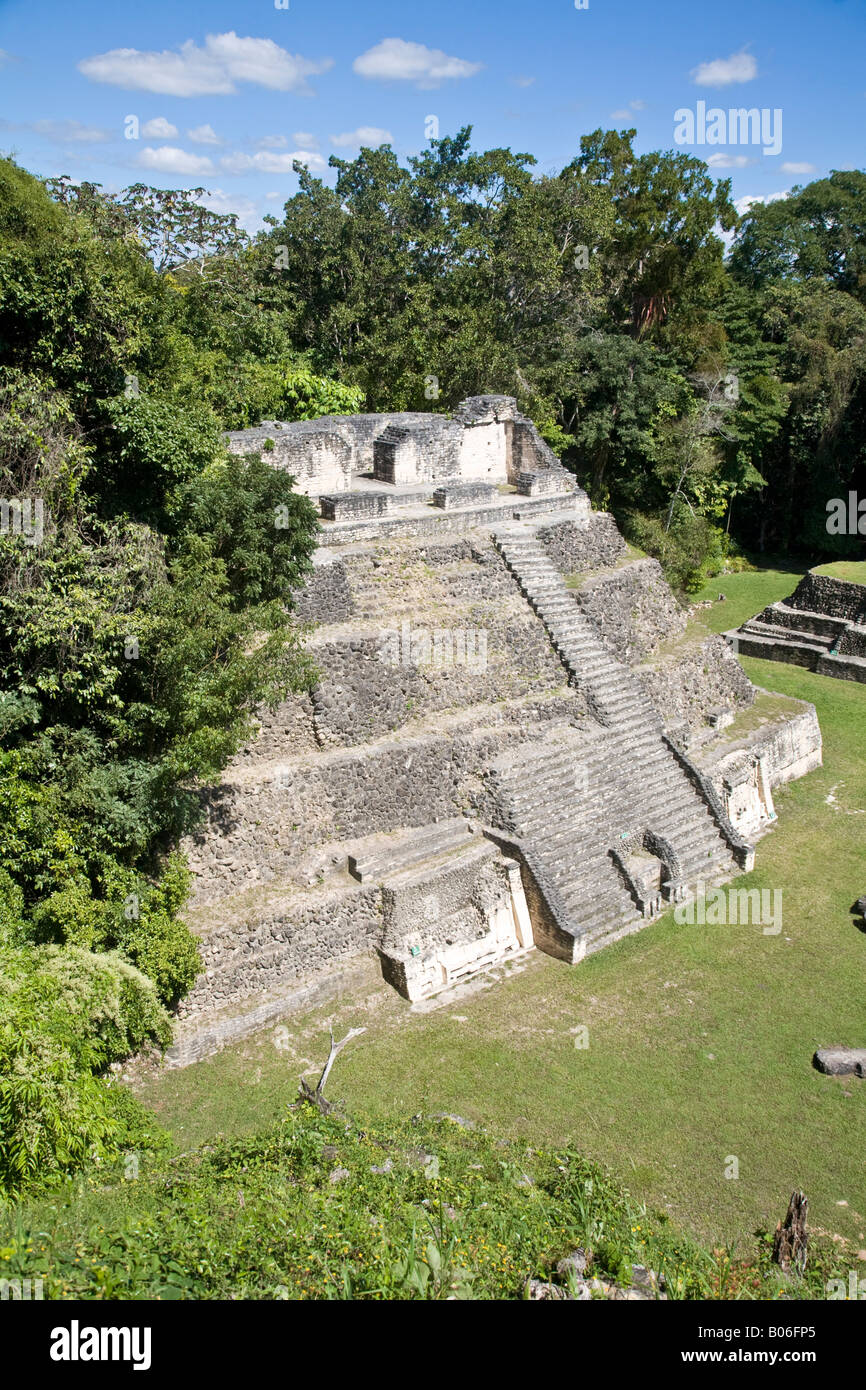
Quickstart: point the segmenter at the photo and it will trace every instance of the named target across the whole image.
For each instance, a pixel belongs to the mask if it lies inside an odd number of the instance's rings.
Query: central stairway
[[[751,851],[729,825],[723,811],[684,757],[675,753],[665,738],[662,722],[638,678],[606,648],[593,623],[585,617],[532,528],[507,527],[494,532],[495,544],[525,596],[542,621],[572,683],[582,693],[598,724],[589,736],[564,724],[555,749],[527,744],[494,765],[493,777],[501,810],[512,831],[526,843],[569,917],[559,924],[575,942],[575,958],[641,926],[645,920],[639,900],[613,855],[621,848],[643,848],[646,838],[666,856],[663,884],[669,897],[695,891],[697,882],[717,884],[734,876]]]

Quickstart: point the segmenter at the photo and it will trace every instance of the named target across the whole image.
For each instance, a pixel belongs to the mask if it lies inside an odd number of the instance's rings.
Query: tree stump
[[[792,1266],[801,1274],[805,1268],[808,1244],[807,1218],[808,1208],[808,1201],[803,1191],[795,1191],[791,1197],[784,1222],[779,1222],[775,1231],[772,1260],[779,1265],[783,1272],[789,1273]]]

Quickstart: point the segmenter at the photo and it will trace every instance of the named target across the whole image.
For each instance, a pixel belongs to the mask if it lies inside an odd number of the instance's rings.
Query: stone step
[[[448,821],[436,822],[412,831],[409,837],[403,836],[392,845],[379,846],[363,856],[348,855],[349,873],[360,882],[383,878],[429,859],[478,843],[472,840],[467,822],[460,817]]]
[[[609,653],[597,645],[578,641],[569,635],[563,635],[555,632],[551,634],[552,640],[561,657],[572,664],[575,668],[602,678],[606,678],[612,682],[615,676],[619,681],[630,678],[621,668],[617,670]]]
[[[534,770],[541,772],[559,765],[565,767],[582,766],[603,761],[606,753],[606,739],[602,736],[580,742],[576,742],[551,750],[548,756],[542,759],[527,759],[504,765],[502,776],[504,780],[517,779],[522,780],[533,775]],[[551,736],[556,737],[555,730]]]
[[[584,747],[578,745],[564,750],[560,748],[541,758],[516,762],[496,772],[495,781],[497,788],[521,798],[532,795],[532,790],[537,784],[537,778],[545,781],[561,772],[565,773],[576,768],[600,766],[610,754],[604,747],[597,749],[592,745]]]
[[[537,853],[553,866],[563,863],[566,857],[582,865],[594,855],[603,857],[610,839],[610,828],[605,818],[594,822],[572,823],[562,826],[559,820],[553,821],[541,817],[521,823],[525,836],[535,841]],[[559,826],[554,830],[550,829],[551,823]]]
[[[581,912],[579,903],[569,901],[569,909],[579,917],[583,933],[600,929],[605,931],[614,930],[621,923],[636,918],[641,919],[641,914],[624,883],[621,890],[622,896],[611,894],[605,899],[600,900],[587,911]]]
[[[740,630],[745,635],[751,635],[772,640],[789,641],[819,651],[828,651],[837,639],[837,634],[823,635],[812,632],[808,629],[786,624],[765,623],[757,619],[749,619]]]
[[[597,810],[599,814],[606,814],[610,789],[616,785],[611,779],[606,763],[587,763],[585,770],[572,768],[567,773],[553,768],[541,777],[505,789],[503,794],[516,812],[543,815],[552,810],[565,817],[570,815],[583,816]]]
[[[608,716],[634,729],[637,724],[651,722],[660,728],[660,720],[652,717],[634,694],[607,690],[599,691],[596,686],[590,692],[594,701]]]

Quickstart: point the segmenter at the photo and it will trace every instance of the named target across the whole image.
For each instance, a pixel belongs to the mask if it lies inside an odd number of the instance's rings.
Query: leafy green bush
[[[658,559],[670,584],[678,591],[688,594],[697,592],[711,573],[718,573],[724,564],[726,549],[724,532],[705,517],[682,508],[676,510],[669,529],[663,517],[632,512],[623,517],[623,531],[627,539],[650,555]]]
[[[226,429],[242,429],[266,419],[295,420],[316,418],[325,414],[351,414],[363,410],[364,394],[359,388],[316,373],[302,360],[243,357],[239,360],[224,351],[198,347],[187,336],[174,340],[171,364],[158,378],[159,391],[182,407],[192,398],[209,407]]]
[[[6,873],[0,870],[0,949],[12,945],[18,944],[22,929],[22,921],[24,906],[24,895],[18,884]]]
[[[290,476],[257,457],[231,454],[206,472],[187,488],[184,496],[185,522],[190,534],[205,538],[214,556],[224,567],[233,606],[237,609],[277,600],[288,603],[311,569],[311,558],[316,546],[318,525],[314,506],[307,497],[294,491]]]
[[[555,1265],[579,1245],[596,1252],[594,1267],[625,1281],[638,1262],[662,1275],[670,1299],[771,1298],[779,1293],[765,1242],[734,1266],[727,1252],[708,1251],[675,1229],[665,1214],[649,1212],[603,1170],[572,1149],[550,1150],[496,1139],[481,1129],[466,1130],[449,1120],[368,1122],[303,1106],[265,1133],[217,1143],[172,1161],[143,1154],[138,1177],[131,1182],[124,1165],[102,1163],[82,1175],[78,1198],[49,1213],[42,1204],[0,1214],[0,1249],[19,1261],[26,1250],[26,1275],[44,1278],[46,1298],[360,1300],[522,1299],[529,1277],[562,1283]],[[830,1242],[813,1241],[807,1275],[788,1296],[824,1298],[824,1282],[846,1259]]]
[[[356,413],[362,409],[364,397],[360,388],[339,382],[331,378],[321,376],[302,366],[287,364],[280,367],[281,401],[281,413],[277,418],[292,420],[314,419],[322,415]]]
[[[264,419],[277,419],[287,421],[313,419],[323,415],[357,413],[363,408],[364,394],[359,388],[314,373],[305,365],[292,362],[265,362],[247,361],[237,366],[227,366],[222,397],[212,397],[212,403],[228,428],[238,429],[257,424]]]
[[[101,500],[116,510],[125,509],[137,517],[165,524],[172,511],[176,489],[198,476],[221,452],[219,421],[209,408],[143,394],[138,396],[120,396],[104,402],[101,407],[106,427],[100,439],[99,489]]]
[[[218,446],[215,418],[176,411],[163,401],[118,399],[104,406],[116,447],[113,465],[97,467],[62,396],[47,397],[32,379],[9,371],[0,385],[0,478],[5,496],[43,491],[50,516],[41,545],[24,547],[17,536],[0,536],[0,864],[0,940],[118,951],[150,976],[163,1002],[172,1003],[188,991],[200,966],[196,942],[178,914],[185,892],[185,870],[165,850],[191,828],[201,811],[195,783],[217,775],[250,731],[253,710],[310,681],[312,669],[286,607],[309,566],[317,526],[313,508],[278,470],[235,457],[207,468]],[[128,518],[99,519],[91,508],[93,492],[107,505],[153,511],[156,521],[175,506],[172,535]]]
[[[8,159],[0,159],[0,367],[11,366],[23,369],[68,395],[85,412],[93,401],[123,389],[125,375],[141,369],[166,329],[167,297],[150,264],[130,237],[104,237],[85,217],[74,217],[50,197],[43,183]]]
[[[625,1251],[612,1240],[601,1240],[595,1248],[593,1254],[593,1270],[606,1275],[611,1279],[623,1286],[628,1286],[632,1279],[632,1265]]]
[[[86,879],[82,878],[44,898],[33,907],[28,923],[20,931],[34,942],[64,944],[100,952],[118,950],[151,980],[161,1001],[170,1006],[188,992],[201,966],[196,939],[177,914],[187,897],[190,876],[183,855],[170,855],[157,884],[149,884],[142,876],[111,863],[109,881],[103,886],[109,897],[95,898]]]
[[[10,1191],[80,1168],[89,1158],[105,1156],[124,1140],[134,1111],[125,1097],[118,1106],[118,1090],[102,1075],[109,1064],[139,1050],[148,1040],[165,1047],[171,1036],[170,1024],[149,979],[116,955],[99,955],[74,947],[47,946],[0,950],[0,1185]]]

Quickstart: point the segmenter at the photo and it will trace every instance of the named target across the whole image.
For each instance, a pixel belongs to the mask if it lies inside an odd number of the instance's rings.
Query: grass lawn
[[[738,885],[782,890],[782,933],[763,936],[760,926],[678,927],[670,915],[572,968],[536,953],[507,979],[425,1010],[412,1007],[381,986],[247,1041],[191,1068],[146,1079],[138,1090],[187,1148],[220,1132],[239,1134],[267,1125],[294,1095],[298,1075],[327,1056],[327,1018],[341,1031],[354,1024],[369,1030],[340,1055],[329,1084],[331,1096],[345,1098],[354,1113],[386,1118],[445,1110],[483,1122],[503,1135],[541,1144],[569,1143],[610,1167],[634,1193],[707,1240],[736,1240],[743,1250],[756,1227],[775,1225],[796,1185],[805,1188],[813,1225],[866,1250],[866,1082],[820,1076],[810,1064],[816,1046],[838,1043],[866,1046],[866,937],[849,913],[850,904],[866,889],[866,688],[785,665],[745,659],[744,666],[756,684],[816,703],[824,737],[825,768],[777,793],[778,827],[759,842],[756,870]],[[773,570],[715,579],[702,597],[728,596],[699,616],[717,631],[728,628],[794,589],[795,571]],[[575,1047],[576,1030],[587,1026],[589,1047]],[[739,1178],[725,1178],[733,1155],[739,1162]]]
[[[737,628],[748,618],[754,616],[769,604],[785,598],[791,594],[805,571],[800,569],[771,569],[718,576],[709,581],[700,592],[690,597],[692,602],[711,601],[713,606],[698,612],[698,619],[714,631],[720,632]],[[726,596],[720,602],[719,595]]]
[[[817,573],[831,576],[866,586],[866,561],[839,561],[817,567]]]

